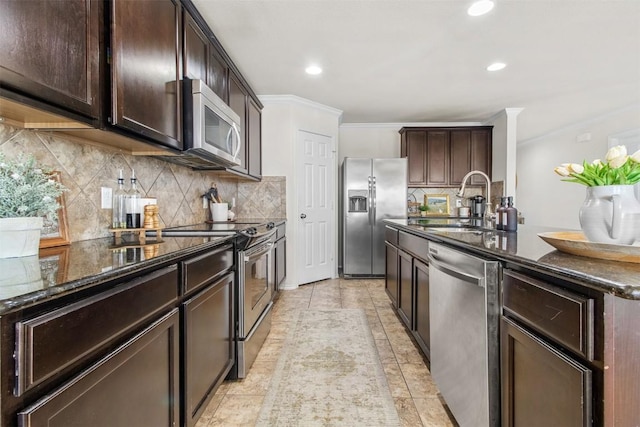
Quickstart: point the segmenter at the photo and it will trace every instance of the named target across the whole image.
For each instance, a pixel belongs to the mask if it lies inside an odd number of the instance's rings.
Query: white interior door
[[[331,137],[311,133],[299,130],[297,139],[298,147],[297,177],[298,187],[298,248],[297,265],[299,284],[304,284],[333,277],[335,269],[335,216],[334,197],[335,173],[333,142]]]

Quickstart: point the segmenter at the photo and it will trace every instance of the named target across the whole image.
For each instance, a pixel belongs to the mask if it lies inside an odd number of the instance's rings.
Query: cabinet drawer
[[[18,396],[49,378],[122,335],[176,300],[178,295],[178,277],[176,265],[157,271],[128,282],[121,286],[26,321],[16,322],[17,352],[17,381],[15,393]]]
[[[163,317],[60,387],[54,390],[17,414],[18,425],[27,427],[48,426],[177,426],[179,422],[179,385],[179,312],[175,309]]]
[[[426,260],[428,255],[428,240],[424,238],[420,237],[401,231],[399,231],[399,247],[411,253],[415,256],[422,259],[422,260]]]
[[[514,317],[549,338],[581,355],[588,360],[594,360],[594,303],[592,299],[569,290],[545,283],[514,272],[505,270],[503,285],[503,307],[507,316]]]
[[[392,228],[388,226],[385,226],[385,240],[395,246],[398,246],[398,235],[399,231],[396,229]]]
[[[233,267],[234,259],[233,246],[229,244],[213,250],[202,255],[183,262],[184,278],[184,292],[185,294],[206,284],[221,273]]]

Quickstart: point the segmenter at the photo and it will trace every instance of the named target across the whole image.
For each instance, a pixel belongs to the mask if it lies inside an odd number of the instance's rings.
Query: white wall
[[[580,184],[563,182],[560,177],[553,172],[554,168],[562,163],[580,163],[584,160],[591,161],[597,158],[604,158],[608,147],[608,136],[640,128],[640,103],[610,113],[600,117],[594,117],[534,139],[518,142],[517,163],[518,184],[517,188],[518,202],[517,206],[525,218],[526,224],[556,227],[567,229],[580,229],[578,213],[585,197],[585,188]],[[590,132],[591,137],[590,141],[580,143],[576,141],[577,137]]]
[[[287,242],[287,276],[281,287],[288,289],[296,288],[299,284],[297,268],[298,262],[298,221],[297,194],[298,190],[296,168],[298,131],[301,130],[332,137],[336,152],[338,146],[341,111],[291,95],[270,95],[259,97],[264,106],[262,113],[262,147],[263,175],[270,176],[286,176]],[[334,190],[335,222],[338,223],[337,197],[337,181]],[[337,258],[337,251],[338,231],[336,226],[334,240],[337,244],[333,254]],[[335,169],[337,174],[338,167],[336,155]],[[335,273],[337,277],[337,259]]]
[[[374,158],[395,158],[400,157],[400,136],[399,131],[402,125],[396,124],[342,124],[340,127],[340,146],[338,152],[338,162],[341,166],[345,157]]]

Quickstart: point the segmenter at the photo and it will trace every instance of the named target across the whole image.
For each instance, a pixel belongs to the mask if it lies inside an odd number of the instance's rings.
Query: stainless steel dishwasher
[[[485,260],[431,241],[429,246],[430,322],[431,350],[431,374],[443,397],[460,426],[498,426],[500,422],[499,333],[499,284],[500,266],[498,262]]]

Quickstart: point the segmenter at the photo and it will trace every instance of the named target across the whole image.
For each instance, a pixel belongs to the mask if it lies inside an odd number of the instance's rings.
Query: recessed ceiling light
[[[470,16],[478,16],[483,15],[487,13],[492,10],[494,6],[494,2],[491,0],[478,0],[473,3],[469,8],[467,12]]]
[[[489,71],[496,71],[504,69],[506,66],[506,64],[505,63],[497,62],[488,66],[487,69]]]
[[[316,65],[310,65],[312,66],[308,66],[305,70],[306,73],[310,75],[318,75],[322,73],[322,68]]]

